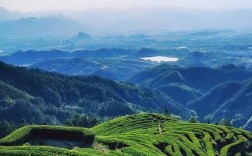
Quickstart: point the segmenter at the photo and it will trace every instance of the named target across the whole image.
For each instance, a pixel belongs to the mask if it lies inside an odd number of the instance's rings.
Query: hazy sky
[[[60,10],[64,9],[77,10],[81,10],[89,8],[102,8],[106,7],[127,8],[136,6],[147,7],[171,7],[196,8],[208,9],[223,8],[252,8],[252,0],[0,0],[0,7],[4,7],[10,10],[21,11],[36,11],[40,10],[44,11],[51,10]]]

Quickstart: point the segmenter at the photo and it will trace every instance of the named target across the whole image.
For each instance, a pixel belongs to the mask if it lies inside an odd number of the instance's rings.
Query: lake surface
[[[180,59],[174,57],[170,57],[160,56],[155,56],[151,57],[141,57],[140,59],[147,61],[151,61],[160,63],[163,62],[176,62]]]

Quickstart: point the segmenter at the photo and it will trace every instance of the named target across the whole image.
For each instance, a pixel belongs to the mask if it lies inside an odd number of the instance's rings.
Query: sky
[[[137,6],[140,7],[174,7],[194,9],[207,9],[209,10],[223,8],[233,8],[237,9],[242,8],[252,8],[252,0],[0,0],[0,6],[8,9],[12,11],[21,11],[25,12],[38,11],[61,10],[83,10],[91,8],[105,8],[109,7],[118,8],[123,8],[121,9],[128,8]]]

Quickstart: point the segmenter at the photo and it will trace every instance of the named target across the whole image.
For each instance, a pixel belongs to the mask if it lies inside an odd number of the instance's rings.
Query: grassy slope
[[[132,155],[143,155],[158,156],[173,155],[177,156],[184,155],[190,156],[191,155],[213,155],[217,153],[221,154],[222,156],[239,154],[244,155],[248,155],[252,154],[251,148],[252,136],[250,132],[234,128],[215,125],[186,123],[184,122],[178,121],[174,118],[167,117],[162,115],[154,114],[141,114],[137,115],[125,116],[100,124],[90,130],[96,133],[96,138],[92,148],[75,148],[71,150],[60,148],[40,146],[31,146],[27,145],[19,146],[5,146],[0,148],[0,155],[59,155],[123,155],[127,156]],[[6,138],[12,138],[18,132],[15,132]],[[9,139],[5,139],[0,141],[2,143]]]

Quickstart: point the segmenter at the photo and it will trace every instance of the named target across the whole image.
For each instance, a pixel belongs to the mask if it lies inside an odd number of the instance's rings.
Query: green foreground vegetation
[[[182,122],[173,117],[157,114],[138,114],[121,117],[111,120],[89,129],[73,127],[53,126],[48,126],[34,125],[21,128],[15,131],[6,137],[0,140],[0,155],[3,156],[13,155],[17,156],[30,155],[38,156],[47,155],[54,155],[79,156],[86,155],[90,156],[95,155],[141,156],[166,156],[191,156],[195,155],[202,156],[212,156],[216,155],[225,156],[248,156],[252,155],[252,133],[244,130],[235,128],[218,125],[194,123]],[[68,146],[65,145],[67,142]]]

